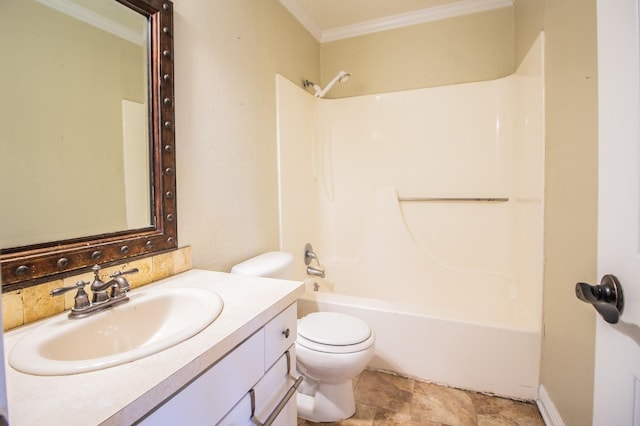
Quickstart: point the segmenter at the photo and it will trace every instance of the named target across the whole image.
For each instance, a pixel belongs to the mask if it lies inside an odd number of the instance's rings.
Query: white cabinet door
[[[217,423],[246,393],[262,376],[264,372],[263,362],[264,352],[264,330],[261,329],[204,373],[193,382],[145,418],[140,424],[147,426],[173,426],[178,425],[201,426],[209,426]]]

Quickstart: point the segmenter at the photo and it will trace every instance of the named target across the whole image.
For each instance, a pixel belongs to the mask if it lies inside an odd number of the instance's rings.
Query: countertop
[[[191,270],[132,291],[142,291],[158,287],[193,287],[206,288],[217,292],[224,301],[223,311],[213,323],[193,337],[175,346],[158,353],[123,365],[88,373],[64,376],[35,376],[16,371],[6,361],[11,348],[20,338],[47,319],[4,333],[5,361],[10,424],[18,426],[43,424],[52,425],[128,425],[135,422],[233,349],[297,299],[305,291],[301,282],[243,276],[202,270]]]

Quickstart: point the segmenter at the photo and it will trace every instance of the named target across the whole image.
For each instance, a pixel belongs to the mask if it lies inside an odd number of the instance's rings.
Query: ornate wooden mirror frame
[[[134,259],[177,248],[176,183],[175,162],[173,46],[173,4],[167,0],[114,0],[145,16],[148,21],[149,67],[148,71],[151,198],[151,226],[146,228],[11,248],[0,250],[0,261],[3,292],[20,289],[62,276],[72,275],[96,264],[107,264]],[[3,208],[20,208],[5,201]]]

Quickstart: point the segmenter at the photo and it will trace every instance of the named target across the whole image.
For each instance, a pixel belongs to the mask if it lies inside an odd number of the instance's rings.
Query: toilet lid
[[[308,315],[302,319],[298,325],[298,335],[310,341],[324,345],[333,346],[340,346],[355,345],[363,342],[371,337],[371,330],[365,322],[357,318],[345,314],[330,312],[316,312]]]

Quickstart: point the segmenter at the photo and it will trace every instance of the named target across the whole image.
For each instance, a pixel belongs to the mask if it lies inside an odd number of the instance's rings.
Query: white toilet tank
[[[234,274],[284,279],[293,280],[292,266],[293,260],[293,255],[286,252],[277,252],[267,252],[252,258],[246,260],[236,265],[230,270]]]

